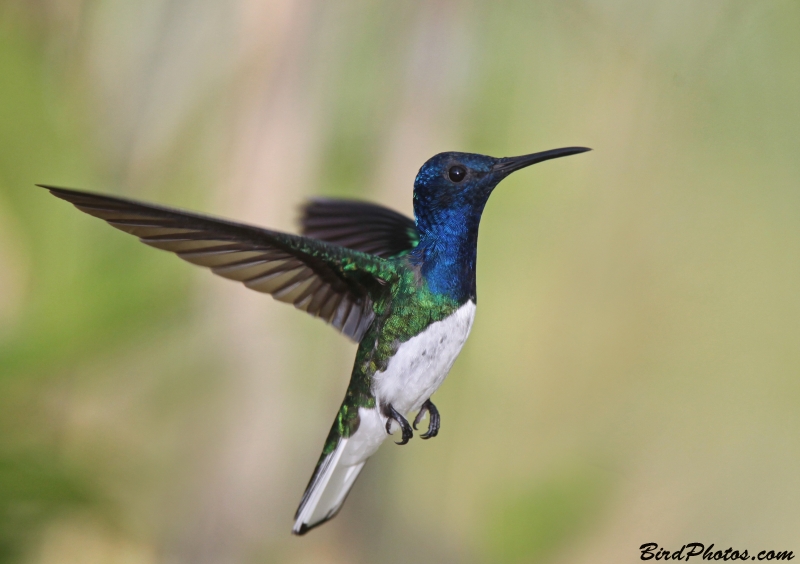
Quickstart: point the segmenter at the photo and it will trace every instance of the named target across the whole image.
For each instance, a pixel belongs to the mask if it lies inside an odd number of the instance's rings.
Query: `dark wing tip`
[[[46,184],[35,184],[35,186],[56,192],[79,192],[78,190]]]
[[[110,196],[69,188],[61,187],[45,184],[35,184],[35,186],[46,189],[55,196],[61,199],[72,202],[74,198],[88,197],[101,198],[107,198]]]
[[[68,189],[46,184],[35,184],[36,188],[37,187],[43,188],[49,191],[55,195],[59,192],[65,192],[70,190]]]
[[[36,186],[46,189],[54,196],[67,202],[77,206],[79,201],[90,199],[99,199],[103,196],[100,195],[73,189],[43,184],[36,184]]]

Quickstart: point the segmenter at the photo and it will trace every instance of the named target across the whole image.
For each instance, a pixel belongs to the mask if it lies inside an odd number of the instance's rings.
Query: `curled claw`
[[[431,438],[437,436],[440,426],[440,416],[438,410],[432,402],[428,399],[423,404],[414,420],[413,427],[416,431],[418,425],[424,416],[426,412],[430,414],[430,421],[428,431],[420,436],[420,438],[425,439]]]
[[[402,440],[395,444],[402,445],[406,445],[413,436],[413,432],[411,426],[405,417],[395,410],[391,404],[384,405],[382,410],[384,415],[387,419],[385,427],[387,434],[391,434],[391,425],[392,421],[397,422],[402,431]]]

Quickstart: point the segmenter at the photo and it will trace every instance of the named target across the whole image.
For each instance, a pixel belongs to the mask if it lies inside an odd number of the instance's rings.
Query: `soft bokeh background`
[[[800,550],[800,221],[800,4],[793,1],[604,0],[379,2],[362,0],[4,0],[0,5],[0,561],[32,563],[574,563],[635,562],[640,544],[653,541],[673,549],[697,541],[723,548]],[[32,186],[44,182],[131,196],[292,230],[300,202],[311,195],[364,197],[409,213],[412,181],[423,160],[444,149],[511,155],[566,145],[593,146],[592,153],[539,165],[506,180],[486,207],[479,250],[479,311],[470,341],[435,400],[444,417],[440,437],[399,448],[388,443],[368,465],[339,517],[301,539],[289,535],[293,514],[345,389],[355,347],[315,319],[141,244]]]

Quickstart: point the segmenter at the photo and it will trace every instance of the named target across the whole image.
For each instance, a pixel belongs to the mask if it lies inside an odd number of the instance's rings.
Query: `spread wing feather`
[[[309,201],[301,210],[300,224],[304,235],[384,258],[400,255],[414,248],[420,239],[414,220],[383,206],[355,200],[317,198]]]
[[[355,341],[359,341],[374,318],[372,296],[392,277],[394,272],[390,263],[378,257],[306,237],[292,235],[196,214],[121,198],[50,186],[43,186],[54,195],[71,203],[84,212],[104,220],[114,227],[135,236],[148,245],[174,253],[186,261],[209,268],[216,274],[237,281],[257,291],[267,293],[329,323]]]

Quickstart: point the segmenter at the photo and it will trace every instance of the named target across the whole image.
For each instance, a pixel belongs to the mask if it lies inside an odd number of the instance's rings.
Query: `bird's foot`
[[[384,415],[387,419],[385,427],[387,434],[391,434],[391,425],[393,420],[401,427],[402,433],[402,438],[401,442],[395,442],[399,445],[405,445],[413,436],[413,432],[411,426],[408,421],[403,415],[396,411],[391,404],[385,404],[382,409]]]
[[[425,439],[431,438],[437,436],[440,426],[440,415],[435,405],[428,399],[423,404],[414,420],[413,427],[416,431],[418,425],[427,411],[430,415],[430,419],[428,431],[420,436],[420,438]]]

